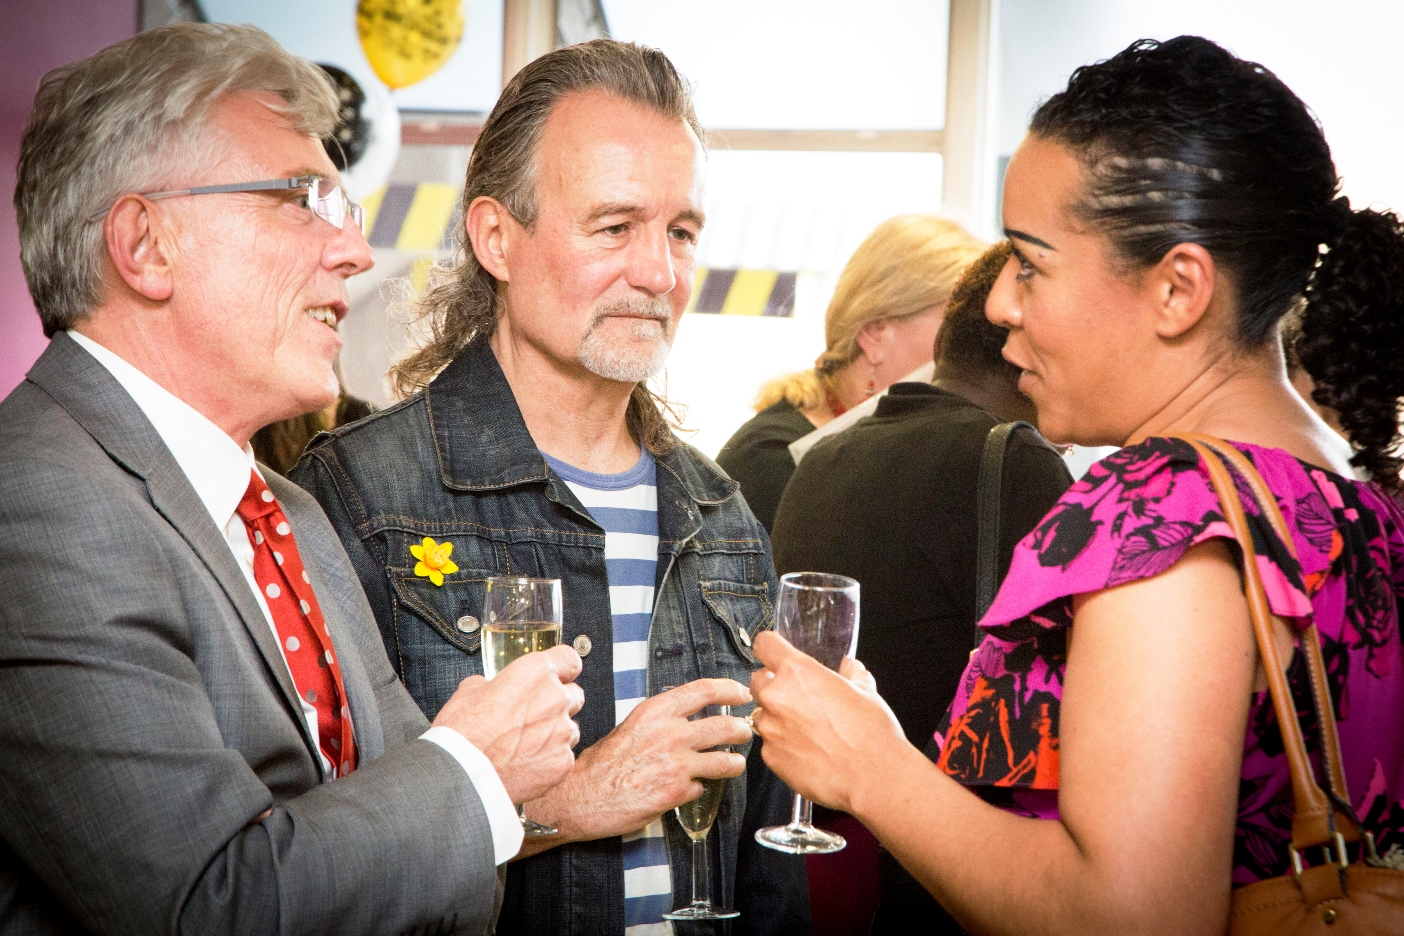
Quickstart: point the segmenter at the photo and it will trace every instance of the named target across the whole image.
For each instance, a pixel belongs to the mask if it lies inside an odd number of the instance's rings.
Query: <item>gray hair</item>
[[[317,66],[285,51],[269,35],[251,26],[175,23],[140,34],[46,75],[41,81],[21,145],[15,200],[24,273],[47,336],[88,316],[104,299],[102,273],[105,248],[101,224],[88,220],[124,194],[173,187],[191,180],[175,178],[218,155],[199,143],[213,110],[224,97],[235,92],[269,92],[286,102],[279,110],[298,131],[320,138],[331,135],[339,104],[331,83]]]
[[[693,107],[690,88],[662,51],[604,38],[552,51],[528,64],[508,83],[486,121],[474,147],[468,167],[459,217],[465,218],[474,199],[486,195],[501,203],[517,222],[530,229],[537,217],[535,178],[537,149],[546,123],[556,103],[571,94],[595,89],[685,122],[702,141],[704,136]],[[422,344],[394,366],[389,374],[398,393],[407,396],[426,386],[474,337],[493,333],[498,315],[497,280],[479,264],[462,226],[458,225],[452,261],[431,269],[428,288],[413,308],[414,323],[425,337]],[[629,424],[639,441],[658,455],[674,444],[658,409],[662,402],[641,381],[629,409]]]

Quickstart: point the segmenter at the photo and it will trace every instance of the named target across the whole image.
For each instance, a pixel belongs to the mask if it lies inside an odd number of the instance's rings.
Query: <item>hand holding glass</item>
[[[851,578],[823,573],[799,572],[782,576],[776,612],[776,631],[798,649],[814,658],[836,672],[844,657],[855,655],[859,629],[859,583]],[[819,829],[812,824],[812,803],[797,794],[790,824],[757,829],[755,836],[761,845],[793,854],[825,854],[846,848],[846,841],[839,835]]]
[[[561,580],[555,579],[508,577],[489,577],[486,582],[481,638],[481,650],[485,677],[490,680],[515,660],[527,653],[549,649],[559,644],[562,631]],[[523,805],[518,804],[518,814],[527,837],[554,835],[559,830],[531,821],[525,817]]]
[[[740,912],[712,906],[710,895],[707,836],[716,818],[727,783],[726,779],[697,778],[703,786],[703,793],[699,798],[679,806],[675,810],[678,821],[692,842],[692,898],[690,905],[662,914],[665,920],[708,920],[736,918]],[[704,707],[689,717],[690,720],[716,716],[730,716],[730,706],[714,704]],[[708,749],[714,751],[734,751],[730,744]]]

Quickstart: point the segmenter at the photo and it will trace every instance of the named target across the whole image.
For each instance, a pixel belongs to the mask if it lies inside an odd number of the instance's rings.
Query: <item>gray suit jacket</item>
[[[110,374],[66,335],[59,334],[0,410],[0,934],[93,931],[116,933],[422,933],[491,931],[500,893],[486,813],[466,774],[442,748],[416,739],[428,724],[388,665],[371,611],[335,534],[312,497],[268,471],[268,481],[288,517],[338,651],[361,754],[360,770],[325,784],[276,641],[222,535],[149,421]]]

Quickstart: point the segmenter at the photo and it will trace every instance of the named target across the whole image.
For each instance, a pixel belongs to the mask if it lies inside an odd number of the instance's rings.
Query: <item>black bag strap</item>
[[[1024,421],[1012,421],[993,426],[985,439],[977,482],[976,623],[984,617],[995,597],[1000,579],[999,560],[1002,482],[1004,462],[1010,438],[1021,427],[1031,431],[1039,438],[1036,428]],[[978,646],[983,636],[977,625],[974,632],[972,646]]]

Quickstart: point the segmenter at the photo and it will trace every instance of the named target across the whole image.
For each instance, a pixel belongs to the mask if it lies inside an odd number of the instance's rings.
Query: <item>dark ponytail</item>
[[[1323,256],[1306,289],[1307,302],[1294,351],[1315,384],[1313,399],[1337,412],[1341,424],[1357,451],[1351,462],[1367,471],[1374,480],[1393,492],[1400,492],[1404,459],[1399,456],[1400,401],[1404,396],[1404,225],[1394,213],[1363,210],[1343,215],[1343,228],[1332,248]]]
[[[1370,211],[1352,212],[1346,199],[1337,197],[1339,181],[1324,134],[1305,104],[1272,72],[1200,37],[1182,36],[1168,41],[1140,40],[1109,60],[1075,70],[1066,90],[1050,98],[1034,114],[1029,132],[1069,148],[1086,166],[1086,180],[1073,212],[1090,228],[1104,235],[1127,267],[1135,271],[1156,264],[1178,243],[1202,245],[1232,278],[1238,305],[1237,342],[1252,351],[1277,338],[1280,319],[1305,295],[1307,307],[1296,347],[1302,364],[1316,382],[1315,400],[1336,410],[1357,451],[1353,461],[1386,488],[1400,490],[1397,413],[1404,390],[1404,236],[1397,216]]]

